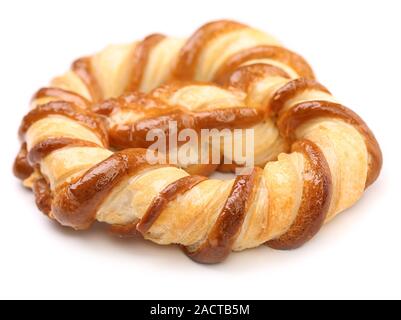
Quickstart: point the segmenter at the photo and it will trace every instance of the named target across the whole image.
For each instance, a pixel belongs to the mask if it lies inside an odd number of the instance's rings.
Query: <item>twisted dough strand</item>
[[[23,143],[14,168],[15,174],[34,190],[39,208],[62,224],[77,229],[86,229],[96,220],[110,224],[114,231],[129,233],[136,230],[149,240],[162,244],[180,244],[192,259],[205,263],[221,262],[232,250],[238,251],[265,243],[273,248],[288,249],[299,247],[315,235],[322,225],[358,200],[366,187],[375,181],[380,171],[382,159],[380,149],[372,133],[356,114],[336,102],[327,89],[315,81],[313,72],[304,59],[283,47],[272,37],[242,24],[229,21],[218,21],[203,26],[188,41],[153,35],[138,43],[109,47],[97,55],[77,60],[70,71],[53,81],[52,87],[41,89],[33,98],[33,110],[24,118],[20,131]],[[180,128],[254,128],[256,136],[255,156],[257,166],[250,175],[239,176],[234,180],[222,181],[189,174],[183,170],[169,165],[152,166],[147,163],[145,149],[127,149],[113,153],[107,148],[147,147],[145,135],[151,128],[163,128],[170,120],[176,120]],[[210,173],[216,166],[200,166],[191,172]]]

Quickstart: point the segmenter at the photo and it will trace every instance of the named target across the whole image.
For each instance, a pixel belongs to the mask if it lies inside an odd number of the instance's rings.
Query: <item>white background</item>
[[[401,1],[236,1],[208,0],[130,1],[13,1],[0,1],[0,90],[1,96],[0,219],[0,298],[130,298],[134,299],[165,298],[178,299],[201,298],[249,299],[288,298],[400,298],[401,272],[400,144],[401,88]],[[264,246],[232,255],[223,264],[212,266],[196,265],[175,247],[162,247],[140,240],[119,240],[108,235],[99,227],[81,233],[63,229],[40,214],[34,205],[32,193],[23,189],[11,173],[12,162],[18,148],[16,133],[20,120],[27,110],[30,96],[54,76],[63,73],[73,59],[100,49],[110,43],[129,42],[154,32],[180,36],[188,35],[205,22],[221,18],[236,19],[271,33],[280,39],[290,48],[302,54],[313,66],[319,79],[344,103],[363,117],[375,133],[383,149],[385,163],[380,179],[365,194],[359,203],[323,228],[317,237],[302,248],[291,252],[274,251]]]

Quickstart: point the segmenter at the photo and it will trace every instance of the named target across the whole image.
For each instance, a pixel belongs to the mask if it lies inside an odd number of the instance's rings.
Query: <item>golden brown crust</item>
[[[148,148],[154,141],[147,141],[146,137],[148,132],[153,129],[163,129],[166,137],[169,137],[168,124],[173,121],[177,123],[177,130],[180,131],[184,129],[189,128],[199,131],[203,129],[247,128],[261,121],[263,117],[263,113],[256,109],[241,107],[236,108],[216,109],[211,111],[195,112],[190,112],[177,108],[171,113],[151,118],[145,118],[133,123],[117,125],[113,126],[109,131],[110,142],[112,146],[119,149],[128,148]]]
[[[76,93],[64,89],[51,87],[45,87],[47,88],[42,88],[36,92],[32,99],[32,103],[33,102],[38,99],[45,98],[53,98],[58,99],[62,101],[65,101],[70,102],[84,109],[89,107],[91,104],[87,99]]]
[[[277,61],[289,66],[291,68],[301,77],[312,79],[315,78],[313,71],[307,62],[299,55],[289,50],[282,47],[262,45],[246,49],[233,54],[220,68],[216,74],[214,80],[219,83],[227,74],[231,74],[247,61],[263,59],[269,59]]]
[[[185,167],[185,170],[188,174],[193,175],[199,175],[208,177],[209,176],[216,171],[219,166],[219,164],[216,164],[210,163],[208,164],[195,164]]]
[[[75,73],[82,81],[86,86],[89,91],[91,97],[93,102],[98,102],[102,100],[103,96],[102,91],[97,80],[93,73],[92,68],[91,61],[90,57],[85,57],[77,60],[73,63],[71,68]]]
[[[110,233],[117,236],[121,238],[131,238],[139,236],[140,234],[137,229],[137,224],[139,220],[135,220],[134,222],[124,225],[111,225],[109,229]]]
[[[341,119],[354,126],[361,134],[364,138],[367,149],[370,156],[370,160],[369,165],[366,183],[366,188],[370,186],[377,178],[381,170],[383,160],[381,150],[377,141],[374,135],[361,118],[351,110],[339,104],[326,101],[312,101],[300,103],[292,108],[279,117],[277,124],[280,131],[283,136],[291,140],[295,140],[295,133],[298,127],[310,120],[325,117],[336,118]]]
[[[275,93],[269,102],[267,109],[268,114],[273,115],[279,114],[283,107],[285,103],[289,100],[293,98],[298,94],[306,90],[316,90],[328,93],[330,94],[327,88],[326,88],[315,80],[304,78],[299,78],[291,81],[286,84],[279,89]]]
[[[49,183],[43,178],[40,178],[35,181],[33,185],[33,190],[35,197],[35,201],[38,208],[38,209],[46,215],[49,216],[51,212],[52,196]]]
[[[89,170],[81,177],[71,183],[67,183],[60,187],[56,192],[56,196],[53,203],[53,213],[55,217],[62,225],[72,227],[76,229],[88,229],[95,220],[96,210],[105,198],[118,183],[127,176],[132,175],[149,166],[146,157],[146,151],[142,149],[128,149],[123,151],[115,153],[107,159],[103,161]]]
[[[26,143],[22,143],[20,149],[19,153],[18,153],[13,165],[13,172],[16,177],[22,180],[24,180],[28,178],[33,172],[34,171],[32,167],[29,163],[28,158],[27,144]]]
[[[31,166],[34,166],[40,163],[40,161],[53,152],[60,149],[67,147],[101,147],[94,143],[87,141],[78,139],[63,137],[59,137],[57,138],[50,138],[42,141],[37,144],[30,149],[28,156],[28,161]]]
[[[167,41],[153,51],[165,37],[158,34],[147,37],[134,48],[133,61],[127,62],[134,46],[110,47],[98,61],[88,57],[77,60],[72,67],[74,74],[69,73],[59,82],[60,87],[76,89],[80,94],[56,87],[44,88],[35,93],[33,104],[35,108],[24,119],[20,128],[20,137],[30,145],[23,143],[14,165],[14,173],[33,189],[39,209],[62,224],[77,229],[86,229],[96,220],[110,224],[110,231],[121,236],[143,235],[148,239],[163,244],[179,243],[193,260],[203,263],[215,263],[224,260],[231,251],[254,247],[264,243],[280,250],[297,248],[313,237],[327,219],[355,203],[361,196],[366,178],[366,188],[378,178],[382,163],[382,155],[377,141],[365,123],[349,109],[333,102],[328,90],[316,81],[310,67],[302,57],[282,47],[263,45],[241,50],[249,43],[277,43],[269,37],[242,24],[229,21],[218,21],[203,26],[189,39],[175,58],[180,41]],[[186,169],[191,175],[171,166],[149,166],[145,149],[128,149],[114,153],[107,149],[110,143],[113,150],[131,147],[147,147],[153,142],[145,141],[150,129],[163,128],[167,138],[169,121],[175,121],[179,129],[233,129],[253,127],[263,139],[256,144],[266,146],[261,157],[277,160],[265,166],[264,171],[256,167],[250,175],[240,175],[233,181],[210,180],[196,175],[208,175],[216,169],[233,171],[238,164],[189,165]],[[129,78],[128,89],[141,89],[144,83],[159,82],[167,76],[181,80],[162,85],[148,94],[135,92],[103,101],[108,92],[122,92]],[[224,57],[231,54],[225,61],[205,61],[216,57],[216,47],[222,47],[229,41]],[[117,85],[108,91],[107,74],[110,70]],[[170,48],[172,52],[158,62],[155,55],[166,53]],[[193,80],[207,80],[213,75],[218,85]],[[277,155],[293,143],[292,153]],[[155,77],[151,74],[160,68],[163,77]],[[176,64],[170,76],[171,63]],[[66,123],[64,129],[55,125]],[[124,62],[131,66],[124,70]],[[230,54],[237,47],[239,52]],[[222,36],[222,41],[213,41]]]
[[[170,112],[175,109],[153,96],[143,93],[136,91],[121,95],[116,98],[111,98],[94,105],[92,108],[92,111],[98,114],[106,116],[110,116],[114,112],[124,109],[131,110],[137,113],[144,114],[148,117],[157,116],[165,112]]]
[[[80,108],[69,102],[63,101],[53,101],[46,104],[40,105],[36,108],[32,110],[24,117],[19,130],[19,134],[22,140],[29,128],[36,122],[51,115],[61,115],[67,117],[76,121],[88,128],[97,134],[99,138],[106,147],[108,146],[108,137],[106,128],[103,122],[92,113]]]
[[[198,184],[207,179],[206,177],[198,176],[187,176],[182,178],[175,181],[169,185],[156,197],[153,200],[146,212],[137,226],[137,230],[143,235],[145,235],[160,215],[167,204],[191,189]]]
[[[222,20],[209,23],[203,26],[194,33],[187,41],[181,50],[178,57],[176,66],[172,73],[173,79],[184,80],[193,80],[194,78],[195,70],[200,54],[210,41],[226,33],[245,28],[246,26],[240,23],[226,20]]]
[[[220,214],[208,235],[206,240],[196,250],[192,251],[188,248],[183,248],[185,253],[192,259],[197,262],[209,264],[217,263],[223,261],[229,254],[243,223],[249,204],[249,200],[251,197],[252,190],[256,184],[255,185],[255,180],[260,173],[258,170],[254,170],[251,175],[238,176],[235,181],[229,196]]]
[[[143,77],[144,72],[148,61],[149,55],[152,49],[164,39],[165,39],[165,36],[160,34],[152,34],[139,43],[136,47],[134,51],[133,62],[131,74],[131,78],[127,87],[126,91],[129,92],[138,90]]]
[[[299,247],[308,241],[319,231],[325,220],[330,205],[332,193],[332,186],[330,169],[323,154],[317,145],[308,140],[300,140],[295,143],[292,148],[292,152],[301,152],[307,160],[307,165],[304,174],[304,181],[302,201],[295,220],[288,231],[276,239],[267,242],[267,245],[275,249],[294,249]]]
[[[216,82],[227,87],[232,87],[243,91],[248,92],[250,85],[256,81],[267,77],[274,76],[278,76],[289,79],[290,77],[284,70],[274,66],[265,64],[254,64],[250,65],[242,66],[230,72],[226,72],[216,80]]]

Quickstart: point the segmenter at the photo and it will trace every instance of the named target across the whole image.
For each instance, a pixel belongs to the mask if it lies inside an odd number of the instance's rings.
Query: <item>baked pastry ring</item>
[[[78,59],[66,74],[53,80],[50,87],[39,90],[33,98],[32,109],[24,118],[20,130],[22,146],[14,166],[15,175],[23,180],[26,186],[33,189],[39,209],[63,225],[79,230],[89,228],[95,220],[112,225],[112,230],[121,234],[140,233],[146,238],[159,244],[179,244],[193,260],[204,263],[219,263],[232,251],[238,251],[264,244],[277,249],[290,249],[298,247],[313,237],[323,224],[357,201],[365,189],[377,179],[382,165],[382,155],[374,135],[357,115],[337,102],[325,87],[317,82],[311,69],[304,59],[283,47],[271,36],[242,24],[230,21],[218,21],[204,25],[185,41],[156,34],[132,44],[110,46],[94,56]],[[255,159],[257,165],[249,175],[240,175],[232,180],[217,180],[204,177],[216,169],[216,165],[194,165],[184,169],[169,165],[148,165],[146,158],[146,134],[152,127],[164,128],[169,119],[177,121],[179,128],[255,128]],[[224,170],[231,170],[234,166],[220,166]]]

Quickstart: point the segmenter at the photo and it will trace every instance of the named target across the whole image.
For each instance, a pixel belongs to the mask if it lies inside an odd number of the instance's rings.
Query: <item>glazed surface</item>
[[[131,44],[110,46],[97,54],[79,59],[73,63],[71,70],[53,80],[49,87],[40,89],[33,97],[31,110],[23,119],[20,129],[22,145],[14,165],[14,174],[34,191],[39,209],[63,225],[79,230],[88,228],[96,221],[110,224],[112,231],[122,235],[140,234],[145,238],[160,244],[179,244],[193,260],[204,263],[215,263],[224,260],[232,250],[238,251],[266,244],[277,249],[297,248],[312,238],[324,224],[357,201],[365,189],[377,179],[382,165],[382,155],[374,135],[360,117],[337,101],[325,87],[318,83],[310,66],[301,56],[285,48],[270,35],[240,23],[223,20],[206,24],[187,39],[178,39],[156,34]],[[146,161],[146,134],[153,128],[165,128],[169,121],[176,121],[179,129],[223,129],[252,128],[255,134],[254,158],[256,166],[249,175],[242,175],[227,181],[205,178],[215,170],[232,171],[237,164],[151,165]],[[221,159],[231,155],[222,153]]]

